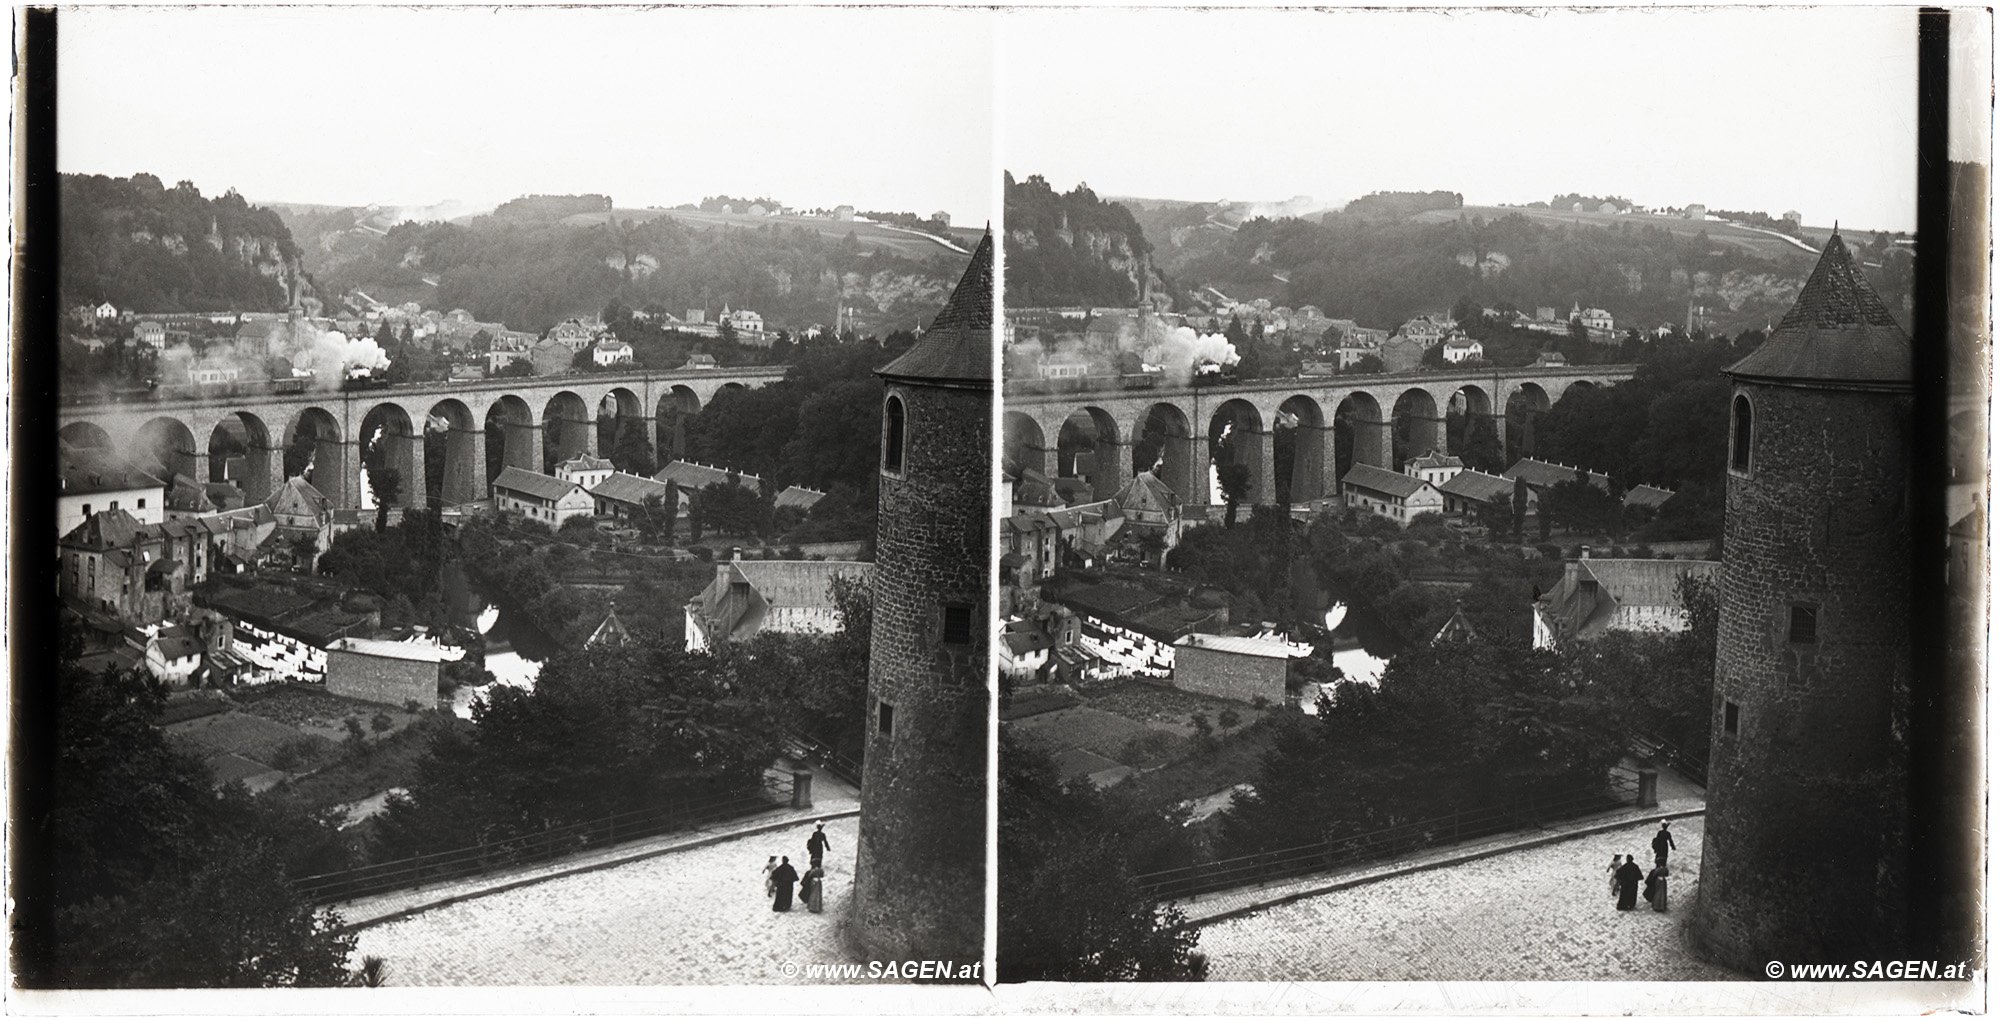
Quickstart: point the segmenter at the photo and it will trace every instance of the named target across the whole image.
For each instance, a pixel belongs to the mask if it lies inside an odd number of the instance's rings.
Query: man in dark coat
[[[799,875],[795,868],[789,864],[789,857],[781,858],[781,864],[772,874],[774,889],[773,912],[788,912],[792,906],[794,885],[799,879]]]
[[[1625,855],[1625,861],[1616,874],[1619,893],[1617,904],[1619,910],[1635,910],[1638,897],[1640,884],[1646,874],[1635,862],[1632,855]],[[789,884],[784,884],[782,896],[789,902]]]
[[[829,841],[824,832],[824,823],[819,823],[807,843],[812,868],[821,868],[824,854],[829,849]]]
[[[1652,847],[1655,853],[1656,861],[1656,866],[1666,866],[1669,851],[1676,849],[1675,844],[1666,820],[1662,820],[1660,827],[1652,841]]]

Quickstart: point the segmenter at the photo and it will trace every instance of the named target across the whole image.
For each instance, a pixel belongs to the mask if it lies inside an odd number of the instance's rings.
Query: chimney
[[[742,548],[739,546],[731,548],[731,561],[740,561],[742,558]]]
[[[1591,547],[1588,545],[1582,545],[1580,548],[1580,559],[1589,559],[1591,556]]]

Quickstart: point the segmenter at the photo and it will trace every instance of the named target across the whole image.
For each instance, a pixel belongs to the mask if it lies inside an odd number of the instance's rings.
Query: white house
[[[498,510],[518,513],[531,520],[540,521],[553,529],[576,517],[590,517],[594,510],[594,501],[586,490],[575,483],[508,465],[493,482],[494,507]]]
[[[1420,478],[1369,465],[1356,463],[1342,480],[1342,490],[1346,506],[1384,517],[1405,525],[1418,515],[1429,512],[1443,513],[1443,497],[1436,487]]]
[[[556,466],[555,477],[560,480],[573,483],[587,490],[592,489],[610,477],[617,470],[610,460],[585,453],[580,453]]]
[[[595,365],[606,366],[621,364],[631,364],[635,358],[631,344],[612,337],[606,337],[595,344],[592,348],[592,360]]]
[[[95,307],[94,312],[96,317],[101,320],[115,320],[119,314],[118,309],[111,303],[107,301]]]
[[[1463,461],[1458,457],[1433,450],[1420,457],[1412,459],[1405,464],[1404,473],[1422,480],[1434,486],[1442,486],[1445,482],[1465,469]]]
[[[1478,340],[1462,333],[1455,333],[1445,341],[1442,354],[1447,363],[1456,364],[1483,359],[1484,353],[1483,344]]]
[[[173,687],[188,687],[201,666],[205,647],[200,637],[191,629],[177,625],[159,627],[149,638],[145,654],[145,665],[148,672],[155,680]]]

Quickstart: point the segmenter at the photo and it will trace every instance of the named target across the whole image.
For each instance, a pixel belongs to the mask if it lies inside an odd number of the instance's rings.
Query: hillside
[[[943,301],[965,256],[933,238],[883,226],[804,217],[740,217],[689,210],[606,210],[610,199],[601,196],[532,196],[503,204],[491,213],[447,222],[405,222],[382,228],[320,214],[307,260],[329,294],[358,290],[384,302],[417,301],[431,308],[464,308],[478,318],[537,333],[572,315],[594,315],[614,301],[632,308],[656,307],[678,314],[693,307],[716,312],[725,305],[759,311],[772,329],[795,329],[833,321],[836,308],[846,307],[857,330],[879,334],[916,326]],[[963,248],[978,232],[959,231],[956,243]]]
[[[120,308],[164,313],[221,310],[271,311],[283,309],[300,253],[278,212],[250,204],[233,190],[211,200],[186,181],[168,189],[153,175],[141,173],[131,178],[65,174],[60,177],[61,251],[60,290],[64,307],[108,301]]]
[[[1142,294],[1166,295],[1172,288],[1152,264],[1152,245],[1130,209],[1119,203],[1102,200],[1084,184],[1060,195],[1038,174],[1017,182],[1009,172],[1005,180],[1005,268],[1008,304],[1018,307],[1077,306],[1132,306]]]
[[[1214,286],[1238,301],[1263,297],[1281,305],[1316,305],[1332,316],[1355,319],[1366,327],[1391,328],[1417,313],[1444,310],[1463,297],[1488,307],[1593,306],[1607,309],[1623,328],[1685,322],[1690,301],[1705,308],[1711,330],[1730,333],[1758,328],[1784,314],[1828,232],[1807,227],[1804,243],[1748,227],[1663,216],[1557,212],[1544,209],[1471,206],[1389,218],[1328,212],[1315,221],[1255,219],[1235,226],[1199,206],[1147,213],[1160,266],[1188,287],[1176,295],[1177,307],[1200,307],[1215,297],[1201,289]],[[1885,235],[1852,235],[1848,237],[1891,309],[1903,311],[1910,291],[1910,254]]]

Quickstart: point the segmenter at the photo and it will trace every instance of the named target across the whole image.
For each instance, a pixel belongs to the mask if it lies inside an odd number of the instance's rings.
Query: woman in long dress
[[[814,867],[807,872],[801,883],[801,895],[809,911],[813,913],[823,913],[823,893],[825,881],[824,868]]]
[[[1668,908],[1667,883],[1668,871],[1666,866],[1661,864],[1652,869],[1648,874],[1645,881],[1644,896],[1656,912],[1666,912]]]

